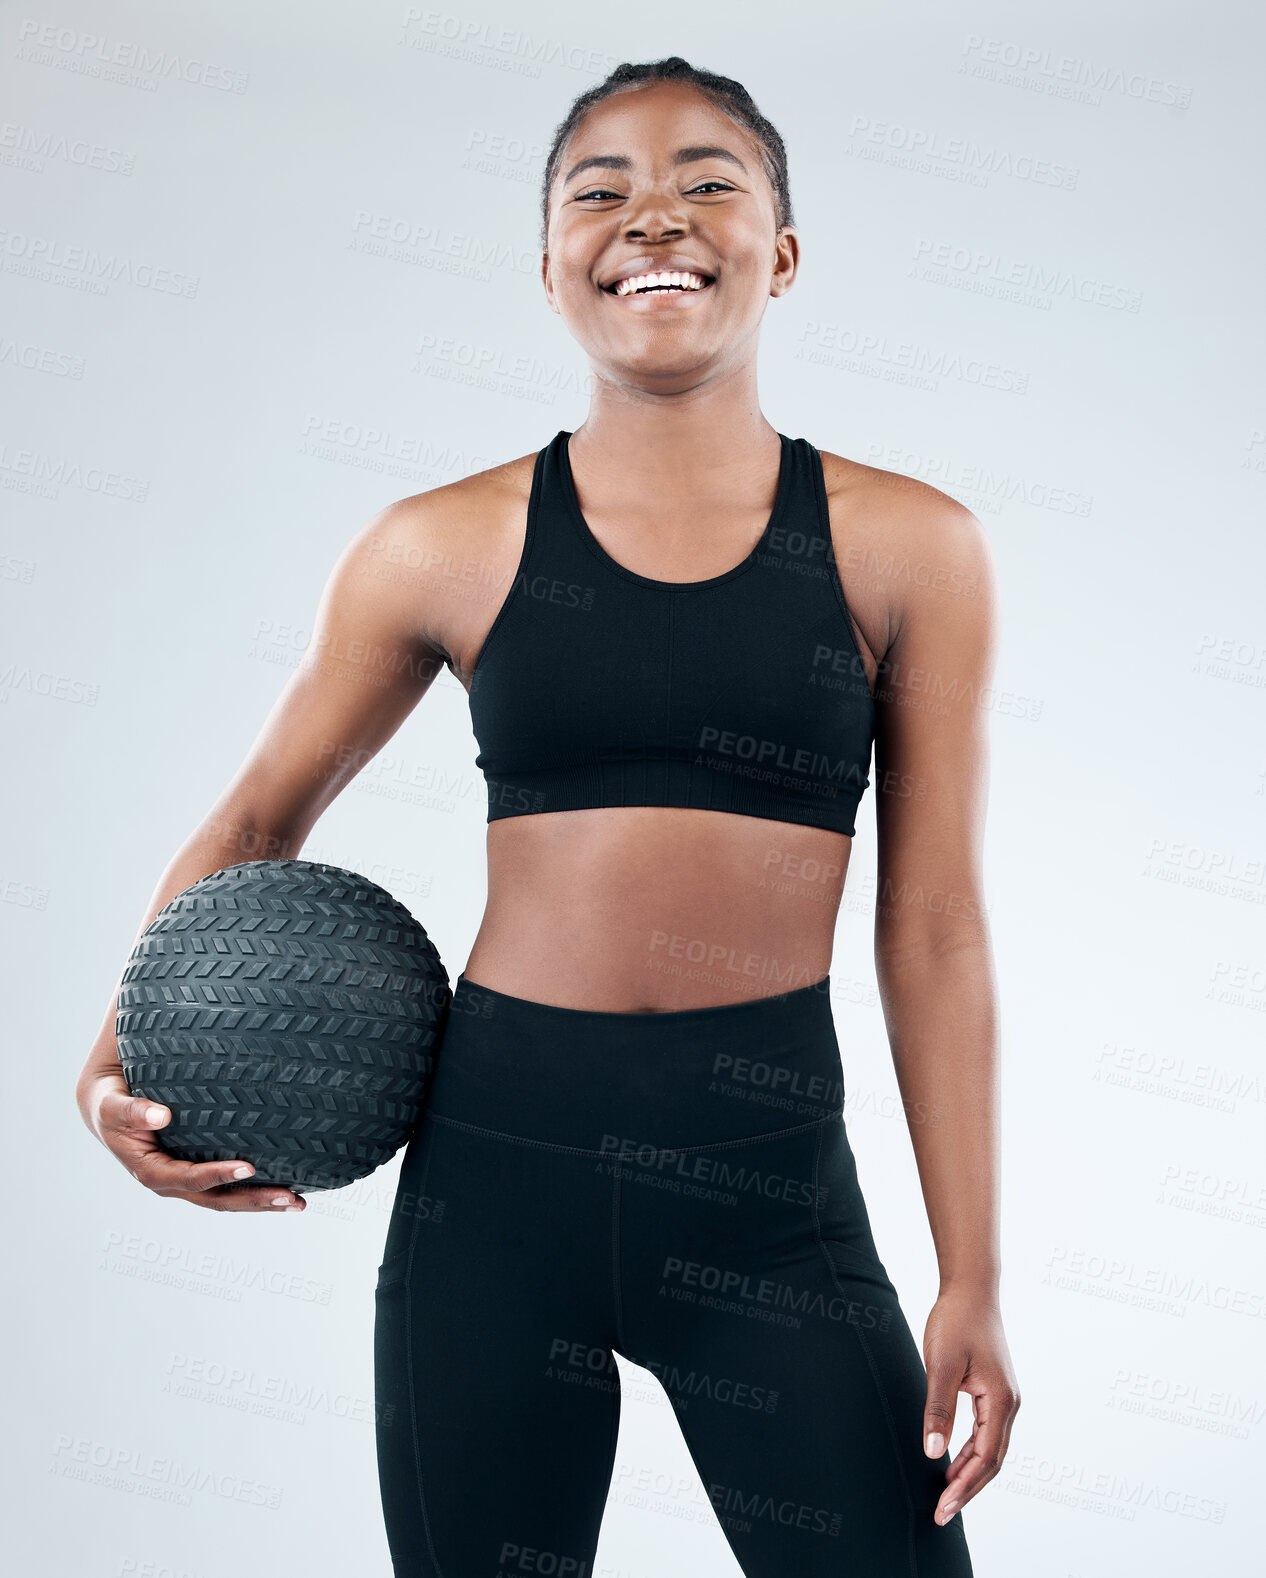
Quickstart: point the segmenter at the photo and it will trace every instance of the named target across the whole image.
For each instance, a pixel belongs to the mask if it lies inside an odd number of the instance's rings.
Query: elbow
[[[932,964],[979,955],[989,956],[991,948],[987,919],[982,902],[974,897],[949,895],[929,888],[898,895],[881,893],[875,912],[875,953],[877,963],[898,967],[913,963]]]

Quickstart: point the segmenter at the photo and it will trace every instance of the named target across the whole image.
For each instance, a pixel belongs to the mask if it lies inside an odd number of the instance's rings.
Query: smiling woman
[[[549,152],[542,194],[542,278],[546,299],[589,358],[593,392],[586,420],[531,455],[409,505],[421,543],[483,557],[504,597],[494,609],[433,607],[432,636],[467,689],[488,792],[489,903],[456,992],[430,1104],[401,1169],[400,1199],[460,1199],[461,1221],[427,1234],[405,1210],[394,1215],[380,1273],[376,1346],[379,1414],[411,1425],[378,1430],[382,1498],[399,1576],[485,1574],[545,1552],[551,1571],[590,1572],[612,1468],[619,1409],[618,1353],[666,1377],[718,1375],[761,1401],[741,1410],[692,1397],[680,1425],[729,1540],[748,1577],[966,1578],[971,1569],[959,1508],[997,1472],[1018,1401],[998,1316],[991,962],[978,888],[985,759],[982,712],[965,701],[936,710],[905,707],[891,675],[932,671],[975,696],[992,665],[989,557],[978,521],[948,497],[784,436],[760,414],[755,356],[764,310],[792,287],[800,258],[782,140],[739,83],[671,59],[621,68],[574,103]],[[921,1356],[873,1239],[844,1125],[841,1057],[830,1008],[832,936],[873,747],[880,773],[876,959],[943,1280]],[[946,566],[930,585],[871,577],[845,587],[841,565],[909,560]],[[952,1464],[947,1449],[958,1390],[974,1395],[973,1431]],[[907,897],[933,889],[963,896],[951,913]],[[945,592],[950,576],[986,589],[970,604]]]
[[[764,312],[794,286],[800,255],[782,139],[740,84],[673,58],[619,68],[574,103],[553,140],[542,185],[542,291],[588,360],[592,394],[584,421],[526,455],[384,507],[346,547],[325,587],[311,645],[231,784],[160,881],[147,921],[175,893],[234,860],[245,837],[296,856],[321,813],[400,728],[445,664],[467,689],[487,792],[488,903],[453,998],[427,1105],[405,1150],[379,1272],[375,1342],[378,1461],[388,1539],[397,1578],[487,1578],[500,1571],[591,1573],[616,1448],[620,1353],[662,1377],[727,1538],[747,1578],[965,1578],[972,1571],[959,1511],[999,1470],[1018,1401],[998,1308],[997,1018],[981,864],[988,754],[985,730],[995,643],[992,563],[980,522],[946,494],[783,434],[760,410],[756,360]],[[941,1279],[920,1352],[874,1241],[848,1138],[830,977],[837,917],[862,804],[873,804],[876,845],[875,967]],[[120,1077],[112,1013],[78,1087],[86,1122],[155,1191],[221,1209],[280,1209],[289,1192],[226,1189],[233,1162],[182,1169],[162,1151]],[[952,1462],[947,1449],[960,1390],[974,1399],[970,1433]],[[478,566],[483,599],[452,596],[451,565]],[[320,656],[352,651],[395,655],[372,670]],[[392,579],[383,563],[424,567]],[[426,1203],[452,1202],[440,1225]]]

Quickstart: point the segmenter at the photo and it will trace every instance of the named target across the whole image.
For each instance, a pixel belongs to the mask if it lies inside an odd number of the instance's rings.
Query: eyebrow
[[[730,161],[746,174],[746,167],[738,157],[725,148],[707,145],[698,145],[680,148],[674,156],[674,165],[681,165],[706,159],[718,159]],[[622,170],[630,170],[633,166],[633,161],[625,155],[595,155],[579,161],[564,177],[564,183],[585,170],[594,167]]]

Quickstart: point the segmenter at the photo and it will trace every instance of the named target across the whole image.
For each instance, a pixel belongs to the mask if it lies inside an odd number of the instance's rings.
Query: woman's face
[[[759,327],[768,299],[790,288],[798,261],[798,239],[792,226],[777,229],[776,196],[763,168],[758,141],[687,83],[658,82],[614,93],[588,111],[564,149],[551,194],[542,276],[548,301],[597,368],[612,380],[662,392],[682,391],[754,357]],[[704,278],[705,288],[618,295],[610,286],[630,273],[659,272],[659,266]]]

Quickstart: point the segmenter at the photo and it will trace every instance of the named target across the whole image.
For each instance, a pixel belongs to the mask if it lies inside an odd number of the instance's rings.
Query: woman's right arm
[[[173,897],[207,874],[246,860],[297,857],[315,822],[357,772],[386,744],[427,691],[447,655],[435,622],[443,610],[426,577],[394,572],[393,566],[423,563],[438,547],[438,509],[433,492],[391,504],[368,523],[341,554],[322,592],[309,648],[266,719],[239,770],[162,872],[137,930],[136,939]],[[302,1204],[290,1191],[276,1185],[225,1189],[223,1185],[254,1170],[238,1160],[182,1163],[162,1148],[155,1133],[171,1120],[170,1108],[129,1093],[114,1038],[121,969],[98,1033],[76,1082],[76,1101],[86,1126],[138,1181],[160,1195],[219,1210],[274,1210]]]

